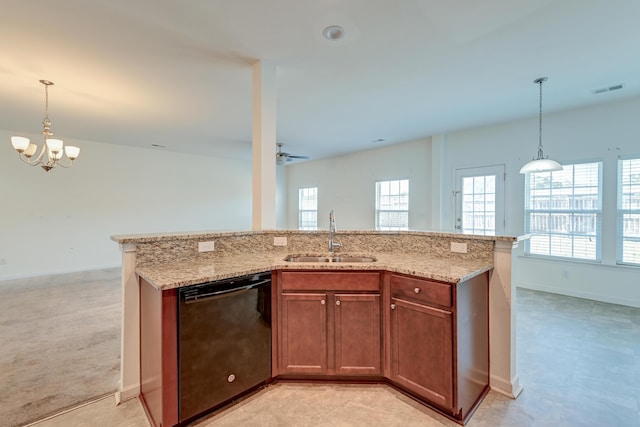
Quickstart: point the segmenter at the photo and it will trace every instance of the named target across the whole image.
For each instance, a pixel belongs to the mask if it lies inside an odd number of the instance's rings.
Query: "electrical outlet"
[[[205,252],[214,251],[215,249],[215,242],[213,241],[206,241],[202,242],[198,242],[198,251],[201,252]]]
[[[451,242],[451,252],[460,253],[467,253],[468,251],[467,247],[467,243]]]
[[[273,245],[276,246],[287,246],[287,237],[283,236],[281,237],[274,237]]]

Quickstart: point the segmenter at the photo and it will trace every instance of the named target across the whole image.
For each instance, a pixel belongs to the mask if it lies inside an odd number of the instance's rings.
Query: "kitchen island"
[[[326,254],[327,232],[273,231],[257,232],[173,234],[155,235],[114,236],[113,240],[120,242],[123,252],[123,342],[121,384],[117,397],[120,401],[140,394],[140,344],[139,335],[140,279],[160,292],[194,284],[266,271],[312,273],[316,271],[350,273],[369,271],[380,273],[384,303],[383,318],[392,318],[387,306],[405,308],[413,303],[387,304],[392,296],[391,277],[407,277],[437,284],[460,284],[484,275],[489,283],[489,309],[491,313],[491,374],[489,380],[493,389],[513,397],[517,396],[520,389],[515,372],[515,342],[512,335],[513,315],[510,309],[511,285],[511,253],[517,246],[518,239],[513,237],[469,236],[449,233],[348,231],[338,234],[344,246],[339,253],[360,254],[376,258],[374,262],[347,263],[329,262],[289,262],[284,259],[290,254]],[[389,346],[383,354],[385,379],[390,377],[392,352]],[[198,252],[198,242],[215,242],[215,250],[211,252]],[[454,286],[452,306],[441,305],[437,310],[447,310],[456,315]],[[283,353],[281,348],[279,353],[274,350],[274,376],[279,372],[278,357]],[[276,280],[278,290],[282,291],[280,282]],[[274,301],[281,297],[274,294]]]

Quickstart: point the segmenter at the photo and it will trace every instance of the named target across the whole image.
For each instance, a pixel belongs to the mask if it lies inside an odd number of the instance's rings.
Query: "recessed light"
[[[341,26],[335,25],[334,25],[326,27],[323,31],[323,36],[327,39],[333,41],[338,40],[343,38],[345,34],[344,30]]]
[[[162,149],[166,148],[166,146],[157,144],[151,144],[152,147],[158,149]]]
[[[370,142],[376,143],[380,143],[385,141],[386,140],[382,138],[378,138],[378,139],[373,140]]]

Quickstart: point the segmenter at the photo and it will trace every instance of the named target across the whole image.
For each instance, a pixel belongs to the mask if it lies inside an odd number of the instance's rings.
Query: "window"
[[[640,265],[640,158],[633,159],[622,159],[618,161],[618,252],[618,263],[629,264],[636,264]]]
[[[299,230],[317,230],[317,193],[318,195],[317,187],[312,187],[308,188],[299,188]]]
[[[409,189],[409,180],[396,180],[392,181],[384,181],[376,182],[376,230],[408,230]]]
[[[456,199],[456,220],[455,229],[466,234],[493,235],[504,232],[504,165],[495,165],[482,167],[456,169],[455,174],[456,188],[454,192]]]
[[[487,235],[486,234],[495,235],[495,189],[496,179],[495,175],[486,176],[466,177],[462,180],[463,195],[462,212],[462,233]]]
[[[600,261],[600,254],[602,202],[602,162],[563,165],[562,171],[531,173],[526,176],[525,213],[525,230],[532,235],[525,245],[525,253],[528,254],[596,261]]]

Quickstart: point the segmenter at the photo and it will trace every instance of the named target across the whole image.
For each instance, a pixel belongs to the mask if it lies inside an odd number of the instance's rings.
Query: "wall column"
[[[513,260],[519,242],[503,241],[499,240],[495,242],[494,255],[494,268],[491,273],[489,291],[489,319],[490,341],[490,386],[494,390],[515,399],[522,390],[516,368],[516,328],[515,287],[512,280],[513,270]]]
[[[430,229],[436,231],[443,230],[445,225],[443,218],[443,213],[441,206],[445,199],[448,201],[443,194],[443,190],[442,167],[445,163],[445,134],[431,136],[431,199],[430,204],[431,208],[430,217]]]
[[[252,153],[253,191],[252,226],[253,230],[275,229],[276,225],[276,163],[275,159],[276,149],[276,66],[262,60],[253,64],[253,112]]]
[[[119,386],[115,396],[117,404],[136,397],[140,394],[140,312],[139,285],[137,276],[135,272],[136,266],[136,244],[121,244],[122,260],[122,303],[121,326],[121,364]]]

